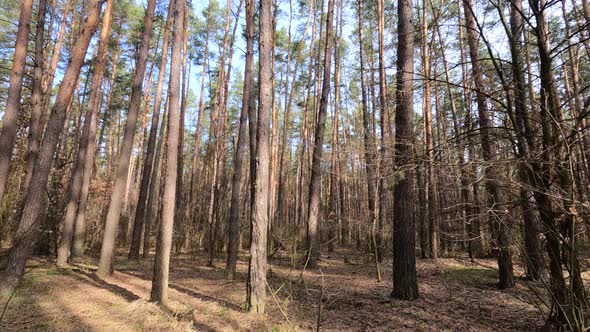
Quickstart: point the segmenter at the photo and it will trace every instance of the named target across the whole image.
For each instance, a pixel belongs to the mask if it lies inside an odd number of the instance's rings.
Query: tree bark
[[[10,164],[13,152],[17,129],[17,120],[21,105],[21,94],[26,62],[27,48],[32,12],[33,0],[23,0],[21,3],[19,21],[17,33],[9,86],[7,95],[6,106],[2,123],[2,129],[0,133],[0,202],[5,192],[8,183]]]
[[[242,107],[240,116],[234,166],[234,173],[232,179],[232,191],[230,207],[230,217],[229,234],[228,251],[225,274],[227,279],[233,279],[235,276],[236,264],[238,256],[239,228],[239,223],[241,215],[240,206],[241,183],[242,177],[242,167],[246,146],[247,132],[246,123],[249,112],[250,100],[250,95],[253,94],[253,62],[254,40],[254,25],[255,5],[254,0],[246,0],[246,42],[247,40],[244,82],[242,101]]]
[[[386,64],[385,59],[384,32],[385,28],[384,7],[384,0],[377,0],[378,37],[378,49],[379,91],[380,113],[381,137],[381,157],[379,165],[379,172],[380,174],[378,188],[378,195],[380,203],[379,212],[379,226],[377,232],[377,244],[379,257],[379,261],[383,262],[385,256],[383,234],[383,225],[385,221],[385,210],[387,199],[390,191],[385,189],[385,172],[389,169],[388,160],[388,150],[390,125],[389,114],[389,100],[387,80],[385,68]]]
[[[434,259],[438,258],[439,252],[438,227],[438,219],[436,213],[436,192],[433,163],[434,161],[434,150],[432,125],[433,119],[431,101],[432,94],[431,90],[430,47],[428,39],[428,14],[426,1],[422,1],[421,30],[421,52],[423,88],[422,108],[423,116],[423,153],[426,165],[424,190],[426,191],[424,212],[426,217],[421,223],[421,227],[427,227],[428,231],[427,249],[428,251],[426,256]]]
[[[147,58],[152,32],[153,19],[155,7],[155,0],[149,0],[146,10],[143,22],[143,29],[140,46],[133,78],[129,107],[123,142],[119,156],[116,175],[113,186],[105,227],[99,264],[97,272],[104,275],[112,273],[114,253],[116,245],[116,237],[123,199],[125,194],[126,185],[129,174],[129,165],[131,157],[141,99],[143,79],[146,69]]]
[[[358,0],[358,20],[359,42],[360,74],[361,95],[363,127],[365,165],[368,202],[368,221],[371,226],[371,245],[374,249],[377,275],[379,282],[380,278],[378,256],[378,250],[376,244],[376,227],[377,219],[376,178],[376,163],[374,159],[376,155],[375,150],[375,144],[372,126],[371,113],[368,108],[367,101],[367,95],[365,79],[364,42],[364,29],[363,18],[364,14],[363,7],[363,0]]]
[[[330,78],[333,36],[333,22],[334,0],[328,0],[328,11],[326,21],[326,25],[324,65],[323,81],[322,86],[319,109],[317,116],[313,152],[309,194],[308,226],[309,230],[307,247],[309,257],[307,266],[310,268],[316,268],[320,255],[320,240],[318,234],[318,230],[321,214],[321,163],[322,159],[324,134],[330,88],[331,76]]]
[[[512,61],[512,73],[514,84],[514,106],[516,122],[515,126],[518,136],[519,152],[524,160],[520,164],[519,174],[523,182],[534,185],[533,174],[529,173],[532,168],[527,159],[531,158],[531,152],[537,150],[533,132],[530,121],[529,112],[527,105],[527,90],[521,53],[523,47],[529,47],[524,45],[523,41],[524,21],[522,15],[522,0],[511,0],[509,41]],[[520,193],[523,219],[524,223],[525,251],[526,272],[528,277],[533,280],[540,280],[543,265],[542,245],[539,238],[540,232],[535,209],[534,202],[531,202],[533,194],[530,190],[522,188]]]
[[[170,254],[172,246],[175,204],[178,151],[180,114],[179,115],[180,79],[180,59],[183,40],[183,19],[186,4],[186,0],[176,0],[174,12],[174,37],[172,42],[170,78],[168,96],[169,94],[168,135],[166,145],[167,152],[166,165],[166,175],[164,179],[164,198],[159,232],[152,281],[150,301],[157,302],[162,305],[167,305],[167,296],[169,272]],[[169,6],[173,6],[173,0],[171,0]]]
[[[89,141],[95,141],[96,135],[99,101],[103,71],[107,53],[113,4],[113,0],[108,0],[106,8],[103,16],[102,27],[98,48],[97,61],[95,66],[91,92],[87,109],[76,161],[73,173],[73,178],[68,201],[61,238],[56,261],[57,265],[65,265],[73,250],[72,246],[74,234],[78,232],[78,237],[81,237],[83,233],[83,224],[75,225],[77,212],[81,196],[84,175],[88,175],[88,182],[90,178],[90,174],[85,174],[88,163],[90,172],[92,171],[92,167],[94,155],[94,145]],[[82,245],[82,241],[78,241],[78,246]],[[79,247],[77,253],[81,253],[81,247]],[[76,230],[73,226],[78,226]],[[87,193],[88,187],[85,188]]]
[[[562,147],[559,135],[563,130],[563,116],[560,112],[561,105],[553,73],[551,49],[549,42],[550,34],[545,11],[548,5],[542,0],[530,0],[529,3],[537,24],[534,30],[537,37],[537,45],[539,53],[541,90],[540,95],[540,110],[542,133],[542,147],[541,166],[537,167],[536,177],[539,189],[535,191],[535,198],[538,204],[547,242],[547,250],[549,257],[550,287],[552,295],[552,310],[548,323],[557,325],[556,327],[574,330],[580,330],[584,328],[587,317],[588,303],[580,274],[580,268],[572,229],[562,233],[564,229],[572,228],[576,217],[572,214],[576,207],[568,200],[573,198],[569,170],[565,169],[561,161]],[[557,186],[562,194],[567,197],[561,201],[557,200],[558,209],[553,207],[551,190],[551,186]],[[569,273],[569,286],[564,277],[562,265],[566,265]]]
[[[156,195],[156,192],[158,180],[165,176],[165,165],[162,165],[160,156],[165,156],[165,152],[162,151],[165,146],[167,131],[168,100],[165,104],[162,122],[160,125],[160,138],[156,149],[153,168],[150,177],[147,204],[147,209],[148,209],[145,221],[144,230],[144,239],[142,257],[146,259],[149,255],[150,241],[151,229],[153,222],[157,218],[159,205],[158,203],[160,194]],[[154,219],[154,211],[156,215]]]
[[[48,121],[40,152],[34,168],[32,180],[26,195],[24,206],[12,247],[9,252],[5,268],[0,275],[0,294],[9,294],[15,289],[22,278],[26,263],[31,254],[34,242],[38,239],[45,189],[59,139],[66,117],[66,110],[71,100],[90,41],[98,25],[102,0],[91,0],[89,7],[87,17],[80,29],[78,37],[70,55],[70,60],[67,67]]]
[[[145,219],[148,213],[146,210],[153,208],[150,206],[146,206],[151,182],[156,180],[152,175],[152,171],[154,163],[154,157],[162,99],[162,93],[166,71],[166,65],[168,56],[169,32],[172,19],[172,11],[173,7],[169,6],[165,27],[163,40],[161,57],[153,109],[152,120],[148,141],[146,155],[141,176],[139,193],[136,208],[135,219],[129,255],[128,259],[139,259],[139,254],[141,243],[141,232],[144,227]]]
[[[412,0],[400,0],[398,8],[398,28],[396,105],[395,123],[396,127],[395,140],[395,158],[396,166],[404,173],[394,186],[393,237],[393,270],[397,272],[393,274],[393,289],[391,296],[397,299],[406,300],[413,300],[419,297],[416,274],[415,241],[413,158],[413,143],[414,139],[413,120],[413,72],[414,36],[413,5]]]
[[[271,88],[271,68],[273,59],[271,58],[272,44],[272,0],[261,0],[259,16],[259,97],[256,139],[256,152],[255,156],[256,168],[255,177],[252,178],[254,182],[254,192],[252,210],[252,229],[250,254],[251,258],[250,284],[251,292],[248,305],[249,311],[261,314],[265,313],[266,300],[267,246],[267,229],[269,221],[268,209],[269,205],[269,194],[268,190],[270,170],[269,159],[269,148],[271,97],[272,93]]]
[[[63,44],[63,40],[65,36],[65,32],[67,21],[70,11],[74,11],[69,9],[73,6],[71,6],[71,0],[66,0],[64,7],[63,15],[62,19],[60,23],[60,30],[58,34],[58,38],[53,49],[53,53],[45,82],[43,89],[45,93],[43,103],[45,109],[49,107],[51,92],[53,87],[53,83],[59,60],[61,52],[61,48]],[[73,20],[73,13],[72,18]]]
[[[477,32],[477,28],[475,20],[473,0],[463,0],[467,30],[467,38],[472,65],[472,69],[477,101],[477,107],[479,118],[479,129],[483,158],[488,164],[485,168],[484,175],[486,179],[485,184],[491,211],[489,217],[494,227],[495,237],[497,249],[499,280],[498,287],[502,289],[514,287],[515,283],[513,273],[511,251],[511,235],[510,231],[509,218],[504,202],[503,193],[499,183],[497,165],[491,165],[497,158],[491,122],[487,104],[487,99],[484,89],[484,82],[480,58],[478,53]]]
[[[47,0],[40,0],[39,2],[37,18],[35,42],[34,74],[33,78],[31,100],[32,108],[29,135],[29,144],[25,171],[26,169],[25,179],[22,192],[26,192],[30,183],[32,176],[32,172],[39,150],[39,146],[43,131],[42,114],[43,116],[43,92],[42,85],[45,62],[44,52],[46,4],[47,6]]]

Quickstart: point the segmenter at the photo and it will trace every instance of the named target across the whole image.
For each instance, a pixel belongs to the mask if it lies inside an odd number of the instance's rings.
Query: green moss
[[[65,273],[63,271],[55,269],[48,269],[46,272],[47,275],[64,275]]]
[[[451,278],[455,280],[466,281],[470,281],[486,279],[492,279],[496,278],[497,270],[495,269],[482,268],[462,266],[452,266],[442,273],[446,277]]]

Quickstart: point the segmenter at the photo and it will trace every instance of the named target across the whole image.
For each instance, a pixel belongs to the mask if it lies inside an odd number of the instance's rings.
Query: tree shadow
[[[169,287],[185,294],[203,301],[213,302],[223,307],[239,312],[243,311],[241,307],[235,304],[228,301],[203,294],[194,291],[194,290],[183,287],[179,285],[169,284]]]
[[[174,289],[180,292],[197,299],[208,302],[213,302],[220,306],[236,311],[241,312],[244,310],[239,305],[229,302],[229,301],[217,298],[197,292],[191,289],[175,284],[170,283],[168,288]],[[140,278],[148,281],[147,277],[141,275],[136,272],[138,271],[124,269],[126,270],[118,270],[118,272],[134,277]]]
[[[77,279],[84,282],[93,284],[95,286],[109,291],[126,299],[127,301],[132,302],[140,299],[140,297],[134,293],[124,288],[114,284],[109,283],[97,276],[96,274],[87,272],[83,270],[76,268],[72,268],[71,271],[75,273],[70,274]]]

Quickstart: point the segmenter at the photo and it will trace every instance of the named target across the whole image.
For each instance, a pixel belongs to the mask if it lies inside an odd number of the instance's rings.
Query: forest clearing
[[[588,331],[590,323],[590,0],[0,0],[0,330],[46,331],[374,331]]]

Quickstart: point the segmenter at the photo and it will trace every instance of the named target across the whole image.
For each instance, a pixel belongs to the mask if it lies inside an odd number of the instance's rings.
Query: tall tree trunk
[[[511,0],[509,41],[512,61],[512,73],[514,84],[514,105],[516,122],[515,126],[518,136],[519,152],[524,160],[521,163],[519,173],[523,182],[534,185],[534,174],[530,174],[531,166],[526,159],[531,158],[531,152],[537,150],[531,125],[527,103],[527,90],[521,53],[523,47],[528,47],[523,44],[523,36],[524,26],[522,0]],[[520,193],[523,218],[524,222],[525,252],[526,272],[528,277],[534,280],[539,280],[543,266],[542,245],[539,238],[540,232],[535,209],[531,201],[533,194],[530,190],[523,188]]]
[[[65,36],[65,31],[70,11],[72,11],[72,21],[73,19],[73,12],[75,5],[71,9],[71,0],[66,0],[64,7],[63,15],[60,24],[60,29],[58,34],[58,38],[53,49],[53,52],[49,68],[48,69],[47,75],[43,89],[44,91],[44,97],[43,104],[45,109],[49,107],[51,92],[53,87],[53,83],[59,60],[61,53],[61,48],[63,44],[63,40]]]
[[[152,177],[152,171],[154,163],[154,157],[162,99],[162,93],[166,71],[166,66],[168,55],[169,33],[171,22],[173,6],[169,6],[165,27],[163,40],[161,57],[153,109],[152,120],[149,136],[146,155],[141,176],[139,193],[136,208],[135,219],[130,250],[128,257],[130,259],[138,259],[141,242],[141,233],[144,226],[145,219],[148,212],[145,210],[153,208],[150,206],[146,206],[148,198],[148,192],[151,187],[151,183],[156,181],[155,177]]]
[[[203,61],[201,73],[200,91],[197,118],[197,122],[195,130],[195,141],[193,151],[193,158],[191,167],[190,190],[190,199],[191,211],[196,210],[197,200],[197,179],[199,176],[199,161],[201,145],[201,121],[204,108],[205,81],[206,77],[208,63],[209,49],[209,43],[212,13],[211,0],[209,0],[207,15],[205,41],[203,53]],[[195,221],[196,212],[189,218],[193,223]]]
[[[117,231],[125,189],[129,172],[129,165],[131,157],[141,99],[143,79],[146,69],[147,58],[152,32],[153,19],[155,7],[155,0],[149,0],[146,10],[143,22],[143,29],[140,46],[133,78],[132,87],[123,142],[119,156],[116,175],[114,182],[107,215],[98,269],[98,273],[105,275],[112,272]]]
[[[584,330],[588,309],[588,302],[582,282],[580,272],[580,268],[574,240],[573,227],[576,218],[574,214],[575,208],[569,173],[569,169],[565,168],[562,161],[563,147],[560,141],[559,133],[564,131],[562,127],[564,120],[560,110],[561,105],[557,88],[553,74],[551,48],[549,42],[550,34],[546,14],[547,4],[542,0],[530,0],[529,3],[537,24],[534,30],[537,38],[537,45],[539,52],[541,90],[540,95],[540,106],[542,133],[542,154],[541,166],[537,167],[537,178],[539,190],[535,191],[535,198],[538,204],[547,242],[547,249],[549,257],[550,286],[552,295],[552,311],[548,323],[557,325],[556,327],[574,330]],[[553,208],[551,189],[553,185],[557,186],[562,194],[568,198],[556,202],[560,210]],[[569,275],[569,288],[566,283],[561,265],[566,265]],[[565,228],[565,234],[561,234]]]
[[[273,59],[271,58],[272,44],[272,0],[261,0],[259,18],[259,97],[255,155],[256,169],[255,177],[252,178],[254,189],[253,203],[251,212],[252,216],[251,244],[250,253],[251,257],[250,280],[251,294],[248,305],[249,311],[261,314],[265,313],[266,298],[267,248],[267,229],[269,222],[268,208],[269,204],[269,194],[268,189],[270,172],[269,158],[270,112],[272,105],[271,68]]]
[[[380,280],[379,264],[375,236],[376,238],[377,209],[376,194],[376,187],[375,183],[376,177],[375,171],[376,163],[374,159],[375,155],[375,144],[372,126],[371,113],[368,108],[367,101],[367,90],[365,82],[365,72],[364,68],[365,64],[364,57],[364,29],[363,18],[364,14],[363,7],[363,0],[358,0],[358,20],[359,42],[360,72],[360,79],[363,121],[364,145],[365,164],[368,202],[368,221],[371,226],[371,246],[374,247],[377,277]]]
[[[29,136],[29,144],[25,170],[26,172],[25,179],[22,192],[26,192],[32,177],[32,171],[38,154],[40,141],[43,131],[42,114],[43,116],[43,91],[42,87],[43,73],[45,65],[44,48],[45,32],[46,0],[40,0],[38,8],[35,41],[34,73],[32,87],[31,102],[32,106]]]
[[[172,43],[169,91],[168,135],[166,145],[167,154],[166,161],[166,175],[164,179],[164,198],[160,225],[153,272],[150,301],[157,302],[163,305],[167,304],[167,296],[169,272],[170,253],[172,245],[175,205],[177,167],[180,117],[179,111],[181,50],[183,42],[183,20],[186,4],[186,0],[176,0],[174,15],[174,37]],[[173,0],[171,0],[169,6],[174,6]]]
[[[329,251],[334,252],[336,238],[341,243],[342,238],[340,232],[342,222],[340,192],[342,183],[340,162],[340,132],[339,115],[341,71],[342,20],[342,14],[343,2],[340,1],[336,10],[336,21],[335,25],[338,27],[334,41],[334,94],[333,109],[332,132],[332,147],[330,173],[329,209],[328,214],[330,216],[329,235]]]
[[[421,223],[421,228],[424,224],[428,229],[428,251],[427,256],[434,259],[438,258],[439,252],[438,229],[438,219],[436,213],[435,184],[433,162],[434,164],[434,152],[432,122],[433,122],[431,99],[431,89],[430,48],[428,37],[428,14],[426,1],[422,1],[421,30],[421,50],[422,72],[424,82],[423,87],[422,109],[423,115],[423,153],[426,165],[424,190],[426,191],[425,200],[426,205],[424,211],[427,217]]]
[[[242,165],[246,147],[247,131],[246,125],[250,104],[250,97],[253,92],[253,62],[254,40],[254,27],[255,5],[254,0],[246,0],[246,38],[247,42],[244,81],[242,101],[242,107],[240,116],[234,166],[234,173],[232,179],[232,191],[230,207],[230,217],[229,236],[228,251],[225,274],[227,279],[233,279],[235,276],[236,265],[238,253],[239,231],[239,223],[241,215],[240,206],[241,183],[242,177]]]
[[[325,49],[324,54],[324,68],[323,79],[319,109],[317,116],[314,141],[312,162],[309,191],[308,229],[309,229],[307,248],[309,257],[307,266],[310,268],[316,268],[320,255],[320,239],[318,235],[318,231],[321,214],[321,165],[323,150],[323,142],[329,95],[331,78],[330,79],[333,36],[333,22],[334,0],[328,0],[328,11],[326,21]]]
[[[258,96],[254,93],[250,94],[248,110],[248,123],[249,145],[249,162],[250,184],[249,192],[250,196],[249,223],[250,221],[249,238],[250,243],[249,246],[251,248],[253,243],[254,221],[254,208],[257,201],[256,199],[257,159],[257,118],[256,99],[260,94],[260,88],[259,91]],[[251,254],[248,258],[248,265],[246,285],[246,305],[249,310],[252,308],[252,273],[253,257]],[[251,84],[254,88],[254,74],[251,77],[252,82]],[[254,9],[252,10],[256,11],[256,7],[254,3]],[[262,248],[266,245],[259,244]],[[261,239],[257,239],[258,242]]]
[[[480,138],[482,149],[483,158],[488,164],[484,171],[484,175],[486,179],[485,184],[491,211],[489,217],[492,222],[496,239],[499,279],[498,287],[502,289],[514,287],[515,283],[513,275],[511,247],[510,220],[504,202],[503,193],[499,181],[498,166],[492,164],[497,158],[490,117],[487,104],[487,97],[484,91],[484,81],[481,64],[478,52],[477,33],[477,27],[475,19],[473,0],[463,0],[467,30],[467,38],[472,66],[473,77],[475,86],[480,129]]]
[[[78,37],[70,56],[70,60],[67,67],[48,121],[40,152],[33,171],[34,176],[28,189],[25,200],[24,206],[12,247],[9,252],[4,271],[0,272],[0,294],[9,294],[15,289],[23,276],[26,263],[31,254],[34,242],[38,239],[41,215],[43,211],[42,204],[49,174],[53,161],[60,135],[63,130],[64,122],[66,118],[66,110],[71,100],[91,38],[96,30],[100,15],[102,0],[92,0],[89,7],[87,17],[80,29]]]
[[[150,242],[151,228],[154,220],[157,220],[159,208],[158,200],[159,202],[160,191],[157,196],[156,194],[158,179],[161,179],[165,177],[165,164],[162,166],[160,156],[165,156],[165,152],[161,151],[165,148],[165,143],[167,135],[167,116],[169,107],[168,106],[168,97],[164,109],[163,119],[160,125],[160,138],[155,152],[154,163],[150,177],[147,204],[146,208],[148,209],[145,221],[144,230],[144,237],[142,257],[146,259],[149,255]],[[156,214],[156,218],[154,218],[154,213]]]
[[[210,136],[208,144],[207,153],[212,159],[212,173],[211,180],[209,184],[209,197],[207,217],[208,233],[207,249],[208,259],[208,266],[213,266],[213,261],[216,255],[215,243],[217,238],[216,230],[218,225],[217,214],[215,208],[219,201],[218,194],[221,178],[219,175],[223,170],[221,163],[223,159],[223,138],[225,130],[225,111],[224,106],[226,74],[225,65],[226,57],[228,50],[229,33],[231,22],[231,1],[227,1],[226,6],[226,19],[222,51],[219,62],[219,69],[217,75],[217,84],[214,97],[212,99],[212,109],[210,113]]]
[[[379,165],[379,174],[378,195],[380,203],[379,214],[379,226],[377,230],[377,244],[380,263],[383,262],[385,255],[384,250],[383,227],[385,216],[385,211],[389,190],[385,190],[385,173],[388,169],[388,150],[387,145],[390,144],[389,139],[390,122],[389,119],[389,101],[387,79],[385,69],[386,64],[385,59],[384,32],[385,29],[384,6],[383,0],[377,0],[378,37],[378,48],[379,92],[380,114],[381,138],[381,157]]]
[[[185,27],[182,34],[182,66],[181,102],[179,118],[178,149],[176,196],[174,219],[177,231],[177,234],[174,238],[175,240],[173,244],[176,248],[176,253],[180,254],[182,249],[183,239],[188,233],[188,228],[185,222],[185,216],[183,187],[184,151],[184,124],[187,105],[187,94],[189,86],[189,81],[187,75],[190,76],[190,67],[187,73],[187,62],[188,56],[187,52],[188,38],[188,28],[187,24],[188,16],[188,10],[183,10],[183,27]]]
[[[413,120],[413,65],[414,43],[413,8],[412,0],[400,0],[398,8],[397,84],[396,92],[395,137],[395,158],[396,166],[403,171],[403,177],[396,182],[394,189],[393,234],[393,270],[397,272],[393,274],[393,290],[391,296],[397,299],[412,300],[419,297],[416,274],[415,241],[413,158],[413,143],[414,139]]]
[[[97,62],[95,66],[91,92],[87,109],[76,161],[73,171],[73,178],[68,201],[56,264],[61,265],[65,265],[71,254],[74,232],[79,232],[79,238],[83,232],[83,224],[75,225],[79,227],[74,231],[74,229],[84,176],[88,164],[90,173],[92,171],[92,167],[94,155],[94,145],[91,145],[90,141],[95,141],[97,125],[100,92],[104,66],[106,59],[110,31],[110,27],[113,5],[113,0],[108,0],[106,8],[103,16],[102,27],[98,48]],[[79,247],[77,253],[80,253],[81,249]],[[89,180],[91,174],[87,174]],[[81,241],[77,242],[80,246]]]
[[[21,105],[21,98],[22,86],[25,69],[27,52],[27,48],[32,12],[33,0],[23,0],[21,3],[19,21],[15,44],[15,48],[6,102],[6,106],[2,123],[2,129],[0,133],[0,202],[5,192],[8,180],[10,166],[17,130],[17,120]]]

